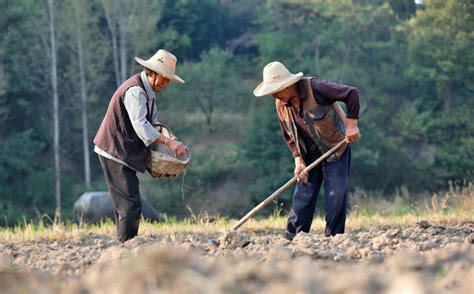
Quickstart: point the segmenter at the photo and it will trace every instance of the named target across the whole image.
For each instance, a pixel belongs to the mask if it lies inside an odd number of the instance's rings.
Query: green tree
[[[162,1],[156,1],[142,0],[134,1],[112,0],[101,0],[103,10],[108,28],[111,47],[116,84],[118,86],[127,79],[135,62],[130,56],[137,56],[137,54],[149,53],[150,54],[155,53],[156,45],[158,39],[155,33],[156,27],[161,17],[163,6]]]
[[[231,113],[237,109],[242,109],[242,105],[248,105],[243,98],[242,79],[239,75],[237,70],[236,63],[231,53],[217,48],[213,48],[207,52],[202,53],[200,62],[187,62],[181,65],[179,69],[184,77],[193,86],[185,84],[183,87],[175,87],[170,90],[171,99],[181,102],[174,105],[182,110],[184,108],[194,112],[197,110],[204,115],[207,129],[210,135],[216,128],[215,122],[215,117],[227,113]]]
[[[26,29],[27,23],[25,8],[17,3],[10,3],[3,1],[0,5],[0,9],[4,12],[0,18],[0,26],[3,32],[0,38],[0,134],[2,138],[0,145],[0,208],[2,212],[0,219],[0,224],[14,224],[24,216],[28,218],[37,216],[36,211],[41,210],[46,207],[54,211],[53,197],[54,193],[53,178],[49,168],[46,172],[49,186],[45,191],[43,186],[38,187],[35,183],[41,176],[36,172],[44,167],[42,157],[51,158],[45,149],[47,137],[41,123],[41,118],[36,111],[38,103],[36,95],[31,86],[31,79],[23,69],[31,66],[30,56],[26,50],[29,46],[34,47],[34,34]]]
[[[175,42],[169,44],[169,49],[181,58],[187,57],[193,60],[199,59],[202,53],[211,49],[211,48],[224,45],[226,41],[234,37],[236,32],[230,29],[231,20],[228,9],[220,1],[214,0],[191,1],[189,0],[167,0],[163,14],[163,18],[159,25],[159,31],[165,35],[174,36]]]
[[[449,0],[445,1],[437,0],[433,0],[425,2],[425,8],[418,10],[416,16],[410,20],[407,27],[409,42],[410,67],[408,73],[421,87],[433,90],[427,93],[430,97],[423,97],[437,110],[440,106],[447,112],[454,107],[474,106],[474,101],[465,97],[472,97],[474,90],[473,82],[474,72],[474,53],[472,49],[474,45],[474,20],[472,16],[474,12],[474,4],[468,0]]]
[[[444,186],[450,181],[473,181],[474,165],[471,159],[474,154],[473,144],[474,130],[474,125],[472,121],[474,104],[474,88],[473,84],[474,70],[474,34],[473,30],[474,24],[474,5],[471,1],[465,0],[457,1],[451,0],[445,1],[433,0],[425,2],[424,8],[418,10],[416,16],[408,22],[406,28],[408,35],[408,49],[410,65],[407,70],[407,74],[414,82],[417,88],[423,89],[418,99],[424,103],[424,108],[431,112],[429,127],[426,131],[426,139],[434,150],[435,162],[433,172],[433,178],[437,187]]]

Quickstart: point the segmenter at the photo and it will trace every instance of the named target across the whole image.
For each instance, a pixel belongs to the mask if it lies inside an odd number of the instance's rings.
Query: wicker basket
[[[175,177],[182,173],[182,172],[186,170],[191,160],[190,150],[186,147],[186,153],[184,156],[180,157],[175,156],[174,154],[168,146],[156,142],[150,145],[150,153],[148,161],[148,170],[153,177],[157,177],[161,178],[166,177]],[[166,125],[159,123],[157,126],[162,135],[166,136],[176,141],[176,137],[170,129]]]

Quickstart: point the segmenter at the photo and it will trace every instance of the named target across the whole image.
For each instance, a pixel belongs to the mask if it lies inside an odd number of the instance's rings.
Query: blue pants
[[[338,161],[330,162],[324,162],[309,172],[308,180],[308,184],[298,183],[294,191],[292,207],[289,215],[285,237],[290,240],[300,231],[309,232],[312,222],[316,206],[316,202],[321,185],[324,181],[326,220],[325,236],[329,236],[344,233],[346,216],[348,203],[348,194],[349,174],[351,155],[350,146],[347,146],[346,150]],[[321,155],[309,153],[305,161],[307,165],[315,161]]]

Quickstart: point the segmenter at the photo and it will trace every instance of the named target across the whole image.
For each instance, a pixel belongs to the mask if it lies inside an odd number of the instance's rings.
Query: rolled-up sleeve
[[[159,133],[147,119],[147,97],[145,91],[141,88],[137,86],[128,89],[124,96],[124,101],[123,101],[133,127],[137,135],[143,142],[147,146],[148,146],[158,139],[161,134]]]
[[[313,78],[311,81],[311,85],[313,89],[313,91],[317,93],[316,98],[319,104],[331,104],[337,101],[341,101],[345,103],[347,108],[347,118],[353,118],[357,119],[359,114],[359,95],[358,90],[354,87],[349,86],[335,83],[317,78]]]

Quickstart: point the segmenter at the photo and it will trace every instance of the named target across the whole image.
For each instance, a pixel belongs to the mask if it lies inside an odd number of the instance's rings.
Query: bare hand
[[[360,134],[359,129],[357,125],[357,119],[352,119],[348,118],[346,124],[346,135],[345,139],[347,144],[352,143],[356,141],[360,138]]]
[[[186,155],[186,147],[182,142],[175,140],[170,140],[169,144],[168,142],[168,146],[173,152],[173,153],[179,157]]]
[[[308,182],[308,172],[303,170],[306,168],[306,165],[303,160],[299,159],[297,159],[301,157],[297,157],[296,159],[295,157],[295,165],[294,174],[298,182],[302,181],[305,184],[309,183]]]

